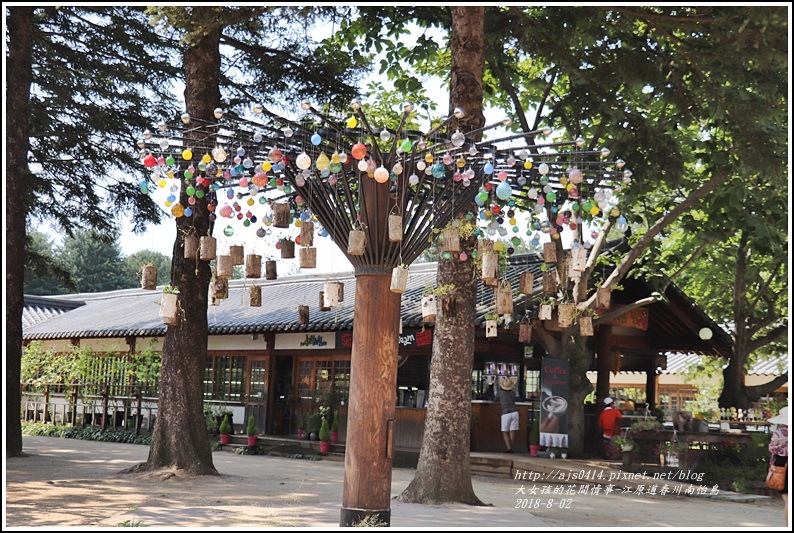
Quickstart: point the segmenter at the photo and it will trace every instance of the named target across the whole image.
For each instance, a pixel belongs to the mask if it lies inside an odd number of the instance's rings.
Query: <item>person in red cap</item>
[[[620,411],[614,407],[614,400],[610,397],[606,397],[603,402],[605,406],[599,417],[599,421],[598,425],[602,432],[602,438],[604,457],[608,456],[609,445],[613,437],[619,433],[618,419],[624,418]]]

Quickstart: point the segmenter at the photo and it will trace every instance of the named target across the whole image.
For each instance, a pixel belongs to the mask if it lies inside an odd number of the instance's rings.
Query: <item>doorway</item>
[[[290,356],[278,356],[275,358],[274,375],[274,383],[275,389],[273,397],[273,406],[271,414],[271,418],[270,433],[277,435],[289,435],[292,431],[292,403],[294,398],[293,387],[293,358]]]

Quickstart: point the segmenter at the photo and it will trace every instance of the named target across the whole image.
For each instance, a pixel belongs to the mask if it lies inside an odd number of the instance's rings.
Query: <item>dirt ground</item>
[[[119,474],[122,470],[147,460],[148,446],[24,436],[24,449],[28,457],[7,459],[4,472],[4,530],[63,527],[113,527],[132,524],[159,528],[280,527],[337,527],[342,499],[343,463],[334,461],[238,455],[226,452],[214,452],[213,461],[221,475],[190,478],[169,471],[152,474]],[[724,497],[666,496],[616,492],[594,494],[592,488],[572,494],[563,493],[570,484],[548,485],[550,494],[528,493],[531,483],[519,480],[473,476],[474,491],[489,507],[472,507],[461,505],[429,506],[391,501],[392,527],[402,529],[454,528],[459,529],[546,529],[550,527],[577,527],[619,529],[669,528],[687,530],[702,528],[732,529],[737,528],[785,528],[783,503],[779,497],[761,498]],[[415,470],[395,468],[392,495],[397,496],[413,478]]]

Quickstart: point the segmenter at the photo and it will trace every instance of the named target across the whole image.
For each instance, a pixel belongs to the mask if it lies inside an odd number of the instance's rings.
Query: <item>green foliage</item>
[[[104,428],[93,426],[75,426],[57,425],[41,423],[22,422],[22,432],[27,435],[66,438],[107,442],[115,442],[147,445],[151,445],[151,435],[137,434],[118,428]]]
[[[229,417],[229,415],[224,415],[224,417],[219,427],[219,432],[222,434],[231,434],[232,430],[232,426]]]
[[[162,290],[163,294],[179,294],[179,288],[169,284],[164,286]]]
[[[246,434],[249,436],[254,436],[258,434],[259,430],[255,423],[255,419],[253,415],[251,415],[248,420],[246,428]]]
[[[335,410],[333,413],[333,417],[331,427],[331,432],[338,432],[339,428],[340,420],[340,414],[339,410]]]
[[[633,422],[629,428],[630,432],[649,431],[659,432],[663,430],[663,425],[660,421],[655,418],[650,417],[648,418],[644,418]]]
[[[326,442],[330,442],[331,438],[331,432],[327,418],[322,418],[321,426],[319,432],[318,436],[320,441]]]
[[[116,527],[145,527],[142,521],[141,520],[129,519],[131,520],[126,520],[118,523]]]
[[[536,416],[534,420],[533,424],[530,430],[529,440],[529,444],[536,445],[540,445],[540,416]]]
[[[312,413],[307,416],[306,430],[310,433],[316,433],[320,430],[321,424],[321,420],[326,420],[321,418],[321,415],[318,413]]]
[[[770,435],[766,433],[750,433],[752,441],[746,444],[735,444],[728,440],[718,445],[712,445],[707,453],[698,463],[698,471],[703,473],[704,480],[703,484],[718,485],[732,491],[753,494],[757,484],[762,483],[766,476],[769,462],[768,446]]]
[[[307,431],[308,419],[309,414],[305,411],[301,410],[296,412],[296,421],[297,429],[304,431]]]
[[[211,412],[205,411],[205,423],[208,431],[212,431],[219,430],[219,425],[216,416]]]

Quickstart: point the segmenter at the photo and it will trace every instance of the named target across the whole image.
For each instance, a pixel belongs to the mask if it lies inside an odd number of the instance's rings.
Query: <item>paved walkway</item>
[[[147,460],[147,446],[24,436],[26,458],[10,458],[6,463],[6,505],[3,529],[69,526],[93,527],[136,523],[157,528],[256,527],[338,527],[342,497],[343,463],[338,461],[243,455],[222,451],[213,453],[213,462],[222,475],[187,478],[168,472],[155,475],[120,475],[121,470]],[[535,458],[497,454],[474,454],[472,461],[512,461],[513,478],[479,475],[471,477],[475,494],[490,506],[476,507],[457,504],[436,506],[391,502],[391,526],[400,529],[547,529],[551,527],[576,527],[620,529],[725,527],[772,528],[784,526],[781,498],[757,497],[732,494],[688,483],[657,480],[656,494],[649,494],[650,481],[639,476],[623,476],[619,470],[597,462]],[[392,497],[397,497],[415,476],[415,469],[393,469]]]

